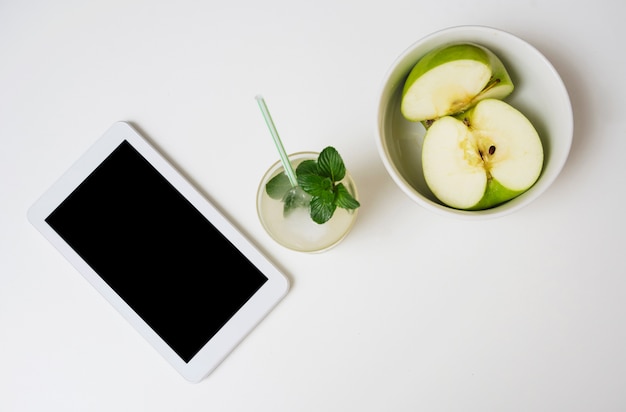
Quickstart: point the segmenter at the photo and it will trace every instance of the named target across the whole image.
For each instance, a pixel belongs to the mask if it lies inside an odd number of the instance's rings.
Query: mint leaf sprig
[[[281,199],[284,203],[284,216],[288,215],[294,208],[308,206],[311,219],[318,224],[326,223],[333,215],[337,207],[352,210],[359,208],[360,204],[349,192],[344,184],[339,182],[347,175],[345,165],[340,155],[334,147],[328,146],[322,150],[317,160],[305,160],[298,165],[296,172],[299,191],[294,191],[285,173],[281,173],[270,180],[266,185],[266,191],[272,199]]]

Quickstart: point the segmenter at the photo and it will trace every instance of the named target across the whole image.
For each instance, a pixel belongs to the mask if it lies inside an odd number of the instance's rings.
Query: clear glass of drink
[[[257,197],[257,211],[260,221],[267,232],[276,242],[292,250],[304,252],[320,252],[328,250],[344,239],[354,225],[357,215],[358,209],[346,209],[337,207],[329,220],[324,223],[316,223],[310,215],[310,205],[311,195],[301,192],[303,196],[299,206],[285,210],[285,202],[281,199],[271,198],[267,190],[267,183],[275,176],[285,172],[282,162],[279,161],[272,165],[263,177],[258,188]],[[315,160],[319,157],[317,152],[300,152],[287,156],[295,171],[300,163],[306,160]],[[346,171],[345,177],[340,181],[354,199],[358,199],[357,188],[350,174]]]

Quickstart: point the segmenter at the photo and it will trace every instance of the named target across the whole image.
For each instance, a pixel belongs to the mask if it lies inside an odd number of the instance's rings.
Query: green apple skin
[[[528,189],[520,190],[509,190],[496,180],[492,178],[488,178],[486,187],[482,199],[475,205],[466,209],[472,211],[483,210],[492,208],[516,197],[526,191]]]
[[[478,101],[489,98],[502,99],[512,93],[514,85],[509,74],[501,60],[491,51],[483,46],[471,43],[459,43],[439,47],[425,54],[411,70],[403,86],[401,105],[401,112],[407,120],[418,122],[430,122],[441,117],[460,113],[475,105]]]
[[[497,99],[483,99],[467,112],[457,116],[446,116],[435,121],[427,131],[422,149],[422,161],[425,180],[434,195],[443,203],[453,208],[465,210],[482,210],[494,207],[518,196],[532,187],[539,177],[543,167],[543,148],[539,135],[530,121],[520,112],[509,104]]]

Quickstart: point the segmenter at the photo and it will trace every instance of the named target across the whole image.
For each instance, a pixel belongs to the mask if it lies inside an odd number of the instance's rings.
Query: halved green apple
[[[537,181],[543,166],[543,147],[537,131],[525,115],[507,103],[496,99],[484,99],[466,112],[456,117],[446,116],[436,120],[426,132],[422,149],[422,159],[424,176],[427,184],[435,196],[443,203],[454,208],[468,210],[480,210],[490,208],[514,198],[527,190]]]
[[[457,114],[466,110],[481,100],[488,98],[502,99],[510,94],[515,87],[504,65],[498,57],[488,49],[480,45],[469,43],[447,45],[430,51],[420,59],[410,72],[403,88],[401,104],[401,111],[405,118],[412,121],[430,122],[444,116]]]

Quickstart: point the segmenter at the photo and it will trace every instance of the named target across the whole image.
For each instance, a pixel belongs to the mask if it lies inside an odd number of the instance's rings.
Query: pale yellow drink
[[[330,220],[322,224],[315,223],[311,218],[307,207],[301,207],[291,210],[288,215],[284,217],[284,203],[280,200],[270,198],[265,190],[265,186],[271,178],[284,171],[281,162],[277,162],[267,171],[260,184],[257,195],[257,211],[262,224],[270,236],[281,245],[293,250],[307,252],[320,252],[328,249],[340,242],[349,232],[355,222],[358,209],[348,210],[338,207]],[[290,155],[289,159],[295,170],[300,162],[310,159],[314,160],[318,158],[318,153],[310,152],[302,152]],[[357,194],[356,186],[350,175],[348,172],[341,182],[356,200]]]

